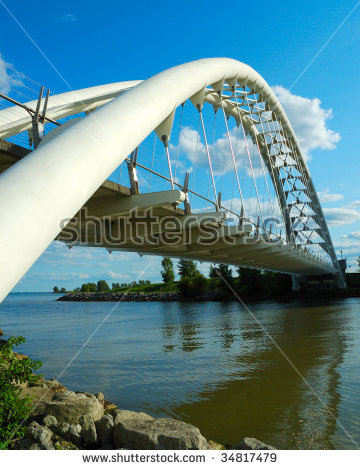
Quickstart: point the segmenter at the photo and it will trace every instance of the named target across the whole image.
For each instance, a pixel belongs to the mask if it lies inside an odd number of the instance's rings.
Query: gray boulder
[[[89,448],[93,448],[96,447],[98,442],[97,437],[97,433],[94,421],[91,415],[89,414],[83,414],[79,419],[79,424],[81,425],[82,431],[81,429],[81,434],[83,439],[84,445]]]
[[[115,449],[124,448],[150,450],[187,450],[208,449],[210,448],[206,440],[201,434],[198,428],[184,422],[168,418],[155,419],[144,413],[138,413],[125,410],[114,410],[114,425],[113,440]]]
[[[97,437],[99,440],[101,444],[101,446],[106,446],[110,444],[112,444],[112,439],[114,424],[114,420],[112,415],[110,414],[106,414],[108,415],[105,415],[99,420],[95,422],[95,425],[97,433]]]
[[[103,406],[96,397],[96,396],[89,393],[62,391],[55,394],[52,401],[47,404],[45,410],[45,414],[54,416],[59,422],[74,424],[79,423],[79,417],[86,414],[91,416],[94,421],[101,419],[104,413]]]
[[[72,425],[68,423],[59,423],[54,429],[53,427],[54,432],[58,435],[62,437],[67,441],[71,442],[77,446],[81,446],[82,442],[82,432],[81,434],[82,429],[80,425]]]
[[[44,417],[43,422],[45,426],[54,432],[58,425],[58,421],[57,421],[56,417],[55,417],[51,415],[48,415]]]
[[[243,450],[276,450],[276,448],[270,445],[264,443],[254,438],[245,437],[243,440],[233,446],[232,449]]]
[[[54,450],[52,443],[53,434],[50,430],[34,421],[30,425],[23,439],[21,439],[15,442],[14,447],[15,450]]]

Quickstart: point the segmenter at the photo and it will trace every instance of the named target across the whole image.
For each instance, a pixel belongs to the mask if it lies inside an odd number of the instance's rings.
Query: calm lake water
[[[164,416],[178,418],[198,426],[205,438],[232,445],[245,436],[255,437],[280,449],[356,449],[360,444],[360,299],[282,303],[271,302],[250,304],[250,308],[272,338],[266,335],[256,321],[237,303],[91,303],[55,302],[55,294],[10,294],[0,306],[0,327],[9,335],[24,335],[28,341],[17,350],[44,362],[41,371],[48,378],[57,378],[71,390],[102,391],[107,399],[113,401],[121,408],[147,412],[157,417]],[[274,341],[282,349],[303,376],[304,381],[275,346]]]

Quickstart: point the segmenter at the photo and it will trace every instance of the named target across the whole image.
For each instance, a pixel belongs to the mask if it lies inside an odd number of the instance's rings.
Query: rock
[[[96,394],[95,395],[95,396],[102,405],[104,408],[104,402],[105,402],[103,393],[99,392]]]
[[[114,450],[114,448],[112,444],[109,444],[105,445],[99,448],[101,449],[98,450]]]
[[[54,444],[55,451],[56,450],[78,450],[78,447],[74,444],[71,442],[66,441],[61,439],[58,439]]]
[[[55,433],[62,437],[67,441],[71,442],[77,446],[81,446],[82,442],[82,432],[81,434],[82,429],[81,426],[77,425],[72,425],[68,423],[60,423],[54,428],[53,428]]]
[[[32,421],[23,439],[18,440],[14,445],[14,450],[27,450],[25,449],[34,450],[54,450],[52,443],[52,438],[53,434],[50,430],[45,427],[40,425],[34,421]]]
[[[113,435],[114,449],[125,448],[151,450],[185,450],[210,449],[206,440],[200,433],[199,429],[189,424],[176,420],[168,418],[155,419],[144,413],[140,413],[124,410],[116,410],[113,412],[115,425]]]
[[[24,359],[28,359],[28,356],[23,354],[19,353],[13,351],[13,353],[16,359],[20,361]]]
[[[46,386],[46,380],[41,376],[36,376],[35,374],[31,374],[34,376],[32,377],[36,377],[36,381],[28,384],[29,387],[42,387]]]
[[[19,439],[15,440],[12,447],[10,448],[13,450],[45,450],[40,448],[39,444],[31,440],[32,439],[22,438],[24,439]]]
[[[104,413],[109,413],[114,410],[118,408],[114,403],[107,400],[104,400]]]
[[[101,445],[104,446],[109,445],[107,444],[112,444],[112,439],[114,424],[113,416],[110,414],[108,414],[103,416],[100,420],[95,422],[95,425],[97,433],[97,437],[99,440]]]
[[[245,437],[243,440],[233,446],[232,449],[243,450],[276,450],[276,448],[270,445],[264,443],[254,438]]]
[[[22,389],[20,394],[21,398],[29,397],[31,400],[33,408],[31,412],[31,416],[37,421],[42,418],[45,414],[45,410],[47,405],[52,399],[54,395],[54,391],[47,388],[40,387],[34,386],[36,387],[30,387]]]
[[[51,415],[48,415],[44,417],[43,422],[45,426],[54,432],[58,425],[58,421],[57,421],[56,417],[55,417]]]
[[[59,422],[63,422],[73,424],[79,424],[79,418],[83,415],[90,415],[94,421],[101,419],[104,413],[103,406],[95,396],[89,393],[65,391],[55,393],[52,401],[48,403],[45,409],[45,414],[55,416]]]
[[[136,412],[129,410],[125,410],[115,409],[111,414],[113,417],[115,426],[120,422],[121,422],[133,419],[151,420],[155,419],[151,416],[145,413],[141,412]]]
[[[84,442],[84,445],[89,448],[95,448],[97,444],[97,433],[94,421],[91,415],[87,414],[83,414],[79,419],[79,422],[82,428],[81,434]]]
[[[208,444],[210,449],[213,450],[226,450],[226,447],[224,445],[211,440],[208,440]]]
[[[50,380],[45,380],[45,385],[50,389],[55,391],[56,392],[60,392],[68,390],[59,382],[55,379],[48,379]]]

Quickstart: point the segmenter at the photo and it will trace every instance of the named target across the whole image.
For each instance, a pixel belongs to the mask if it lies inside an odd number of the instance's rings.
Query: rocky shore
[[[206,440],[198,428],[185,422],[169,418],[155,418],[146,413],[120,409],[113,403],[106,401],[102,393],[93,394],[79,391],[75,392],[68,390],[55,379],[47,380],[40,377],[36,386],[22,385],[22,396],[31,396],[34,406],[31,416],[28,421],[28,428],[24,437],[14,440],[10,444],[9,449],[20,450],[65,450],[88,449],[111,450],[116,449],[147,450],[221,450],[226,448],[221,444]],[[253,438],[245,438],[231,449],[254,450],[273,450],[274,448]]]
[[[135,450],[221,450],[227,448],[223,445],[204,438],[198,428],[188,423],[170,418],[155,418],[145,413],[122,409],[118,408],[114,403],[107,401],[101,392],[94,394],[81,391],[70,391],[57,380],[53,379],[47,380],[43,377],[34,375],[35,380],[19,385],[21,398],[30,398],[32,408],[29,416],[24,424],[27,428],[24,437],[13,439],[7,447],[11,450],[66,450],[87,449],[110,450],[124,449]],[[275,448],[255,439],[246,437],[232,449],[255,450],[271,450]],[[29,359],[25,355],[13,352],[16,360],[21,361]],[[0,349],[8,341],[4,339],[0,339]],[[5,335],[0,328],[0,336]]]
[[[145,302],[152,302],[188,301],[204,301],[215,300],[215,295],[209,292],[195,298],[191,298],[191,299],[183,297],[178,293],[170,292],[151,292],[149,293],[139,292],[76,292],[74,293],[69,293],[57,299],[57,301],[73,301],[77,302],[98,301],[105,302],[103,301],[114,302],[122,301]]]
[[[220,301],[232,301],[236,300],[235,296],[230,293],[225,297],[220,295],[216,292],[206,292],[195,297],[183,297],[180,293],[172,292],[72,292],[55,300],[59,301],[86,302],[116,302],[120,301],[135,302],[170,302],[174,301],[187,302]],[[242,299],[248,301],[253,302],[270,300],[273,301],[284,301],[288,302],[296,300],[313,300],[339,298],[360,297],[360,289],[335,289],[337,290],[311,291],[296,291],[282,295],[260,295],[256,296],[242,295]]]

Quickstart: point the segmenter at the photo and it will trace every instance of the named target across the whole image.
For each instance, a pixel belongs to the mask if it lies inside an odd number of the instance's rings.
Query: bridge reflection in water
[[[178,347],[190,362],[196,363],[197,351],[201,347],[208,350],[207,361],[201,352],[201,367],[207,367],[205,375],[211,378],[201,391],[193,393],[196,386],[192,386],[183,403],[174,406],[171,411],[172,415],[188,421],[199,427],[206,437],[227,444],[233,444],[244,436],[256,437],[281,449],[328,449],[341,447],[354,448],[354,444],[339,424],[340,386],[338,368],[342,363],[346,344],[344,332],[347,328],[348,316],[346,305],[333,305],[315,304],[305,307],[299,304],[286,305],[282,308],[277,304],[256,304],[253,308],[255,315],[294,364],[313,390],[308,387],[254,320],[235,303],[223,304],[222,313],[209,318],[209,311],[214,310],[210,304],[180,304],[170,306],[173,315],[169,315],[169,306],[164,306],[163,325],[163,345],[165,352]],[[359,433],[353,434],[354,417],[342,416],[340,421],[356,441]],[[195,366],[185,379],[192,383],[201,382],[202,371]],[[203,321],[210,322],[205,329],[212,337],[204,337]],[[193,367],[189,364],[188,371]]]

